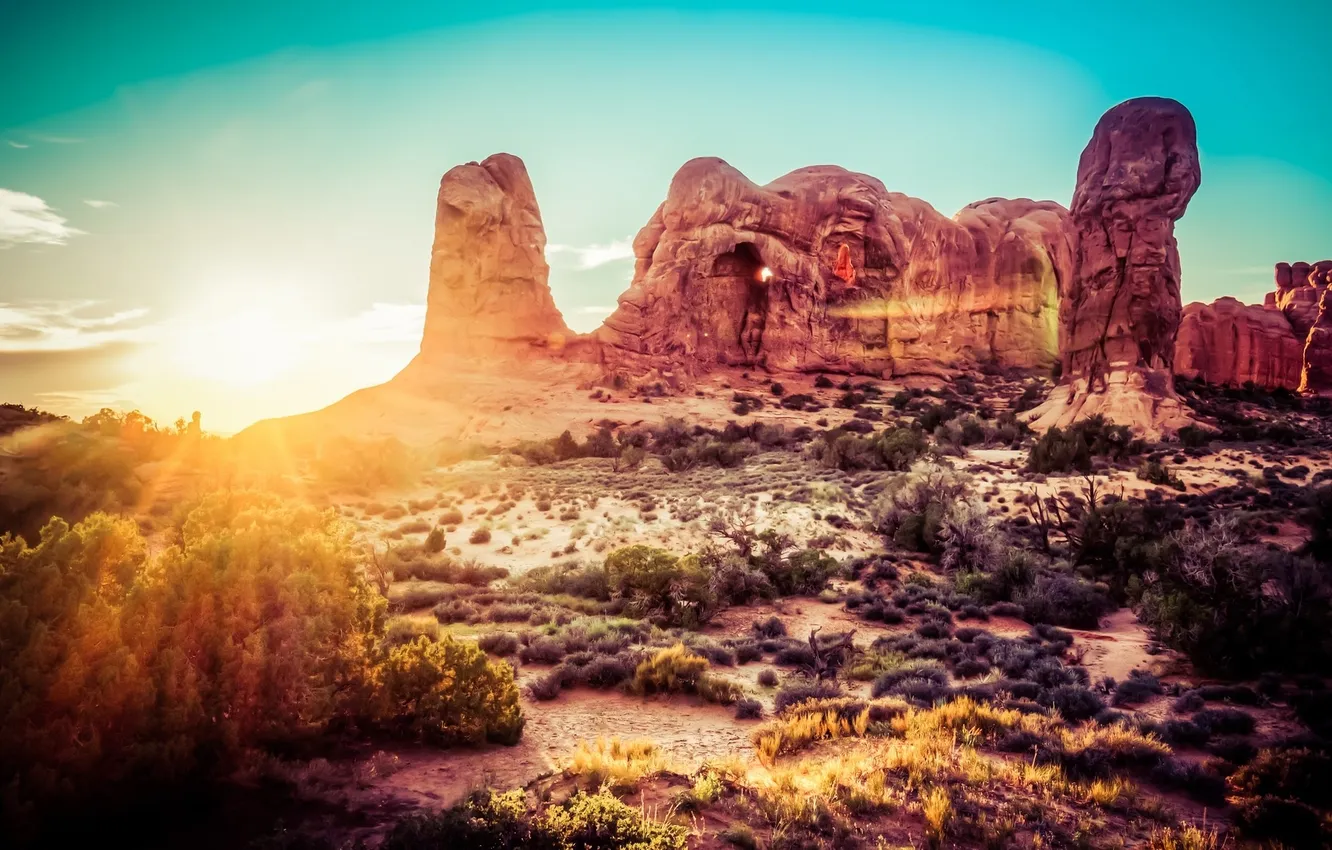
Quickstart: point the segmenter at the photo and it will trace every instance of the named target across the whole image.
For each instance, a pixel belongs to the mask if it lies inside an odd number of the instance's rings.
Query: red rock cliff
[[[1275,309],[1254,305],[1245,305],[1232,297],[1223,297],[1210,304],[1195,302],[1185,306],[1176,344],[1174,367],[1176,375],[1224,386],[1238,387],[1249,383],[1266,390],[1283,389],[1295,391],[1300,383],[1303,361],[1303,345],[1283,313]]]
[[[686,163],[673,178],[667,198],[635,240],[636,272],[617,309],[596,333],[608,367],[637,369],[665,364],[693,373],[721,364],[759,365],[782,370],[834,370],[872,374],[941,373],[982,362],[1037,367],[1052,362],[1056,352],[1056,294],[1072,263],[1066,211],[1054,202],[991,199],[968,206],[950,220],[921,200],[888,191],[878,179],[833,166],[807,167],[760,187],[719,158],[701,158]]]

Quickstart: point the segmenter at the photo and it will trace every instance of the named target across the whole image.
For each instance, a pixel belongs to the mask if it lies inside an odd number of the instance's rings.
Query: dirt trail
[[[1134,612],[1128,608],[1121,608],[1111,614],[1102,621],[1102,628],[1094,631],[1068,629],[1076,638],[1075,646],[1087,650],[1082,661],[1094,681],[1108,676],[1118,680],[1126,679],[1133,669],[1150,670],[1159,663],[1163,656],[1150,654],[1147,649],[1152,642],[1145,627],[1138,620]]]
[[[731,755],[747,758],[753,754],[748,738],[754,724],[733,719],[730,709],[686,699],[645,699],[619,693],[581,689],[564,692],[557,700],[543,703],[524,702],[527,722],[521,742],[513,747],[490,746],[472,749],[445,750],[426,747],[399,748],[388,752],[396,761],[395,767],[361,781],[359,788],[346,790],[348,808],[392,810],[408,807],[443,808],[480,787],[518,788],[563,766],[578,742],[617,737],[623,740],[647,739],[656,742],[672,763],[687,773],[710,759]]]

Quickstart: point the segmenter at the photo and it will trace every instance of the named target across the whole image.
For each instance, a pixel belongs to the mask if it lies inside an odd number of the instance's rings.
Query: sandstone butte
[[[691,159],[675,173],[664,201],[634,239],[635,271],[631,284],[601,328],[583,336],[570,332],[550,294],[544,227],[533,186],[520,159],[505,153],[445,173],[438,193],[425,325],[419,355],[387,385],[361,391],[311,417],[356,408],[359,424],[406,415],[416,405],[469,403],[460,375],[520,376],[572,388],[600,381],[661,382],[680,388],[720,367],[741,367],[783,371],[826,371],[885,377],[925,374],[948,377],[986,364],[1044,370],[1057,364],[1062,377],[1045,404],[1029,414],[1035,427],[1061,426],[1097,413],[1156,437],[1191,421],[1172,384],[1176,373],[1217,383],[1319,391],[1332,388],[1332,320],[1326,296],[1332,263],[1278,265],[1277,290],[1265,306],[1245,306],[1230,298],[1182,308],[1174,227],[1201,181],[1194,122],[1184,106],[1165,98],[1137,98],[1114,107],[1100,119],[1079,162],[1071,209],[1052,201],[989,199],[970,204],[949,219],[924,201],[888,190],[878,179],[834,166],[803,167],[761,187],[718,158]]]

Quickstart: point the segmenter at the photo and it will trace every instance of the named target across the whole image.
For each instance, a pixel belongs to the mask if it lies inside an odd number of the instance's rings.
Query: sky
[[[761,184],[804,165],[833,163],[879,177],[891,189],[924,198],[947,216],[974,200],[1002,196],[1070,201],[1079,155],[1101,113],[1130,96],[1157,95],[1180,99],[1196,117],[1203,182],[1178,228],[1185,302],[1229,295],[1261,303],[1276,262],[1332,257],[1332,65],[1315,34],[1332,31],[1332,3],[1290,0],[1104,4],[923,2],[478,3],[309,0],[204,4],[175,0],[0,0],[0,398],[80,417],[103,406],[137,408],[164,423],[201,409],[206,428],[227,434],[261,418],[311,410],[394,375],[416,351],[422,323],[438,180],[453,165],[507,150],[526,161],[546,224],[553,296],[574,330],[591,330],[608,314],[632,276],[631,240],[664,197],[673,172],[692,156],[718,155]]]

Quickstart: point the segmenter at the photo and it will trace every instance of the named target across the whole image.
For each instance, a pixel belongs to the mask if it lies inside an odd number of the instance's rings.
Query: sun
[[[299,353],[299,345],[292,328],[286,327],[270,312],[258,308],[190,322],[178,335],[173,346],[173,356],[182,371],[194,378],[241,386],[254,386],[270,382],[282,376],[295,366]]]

